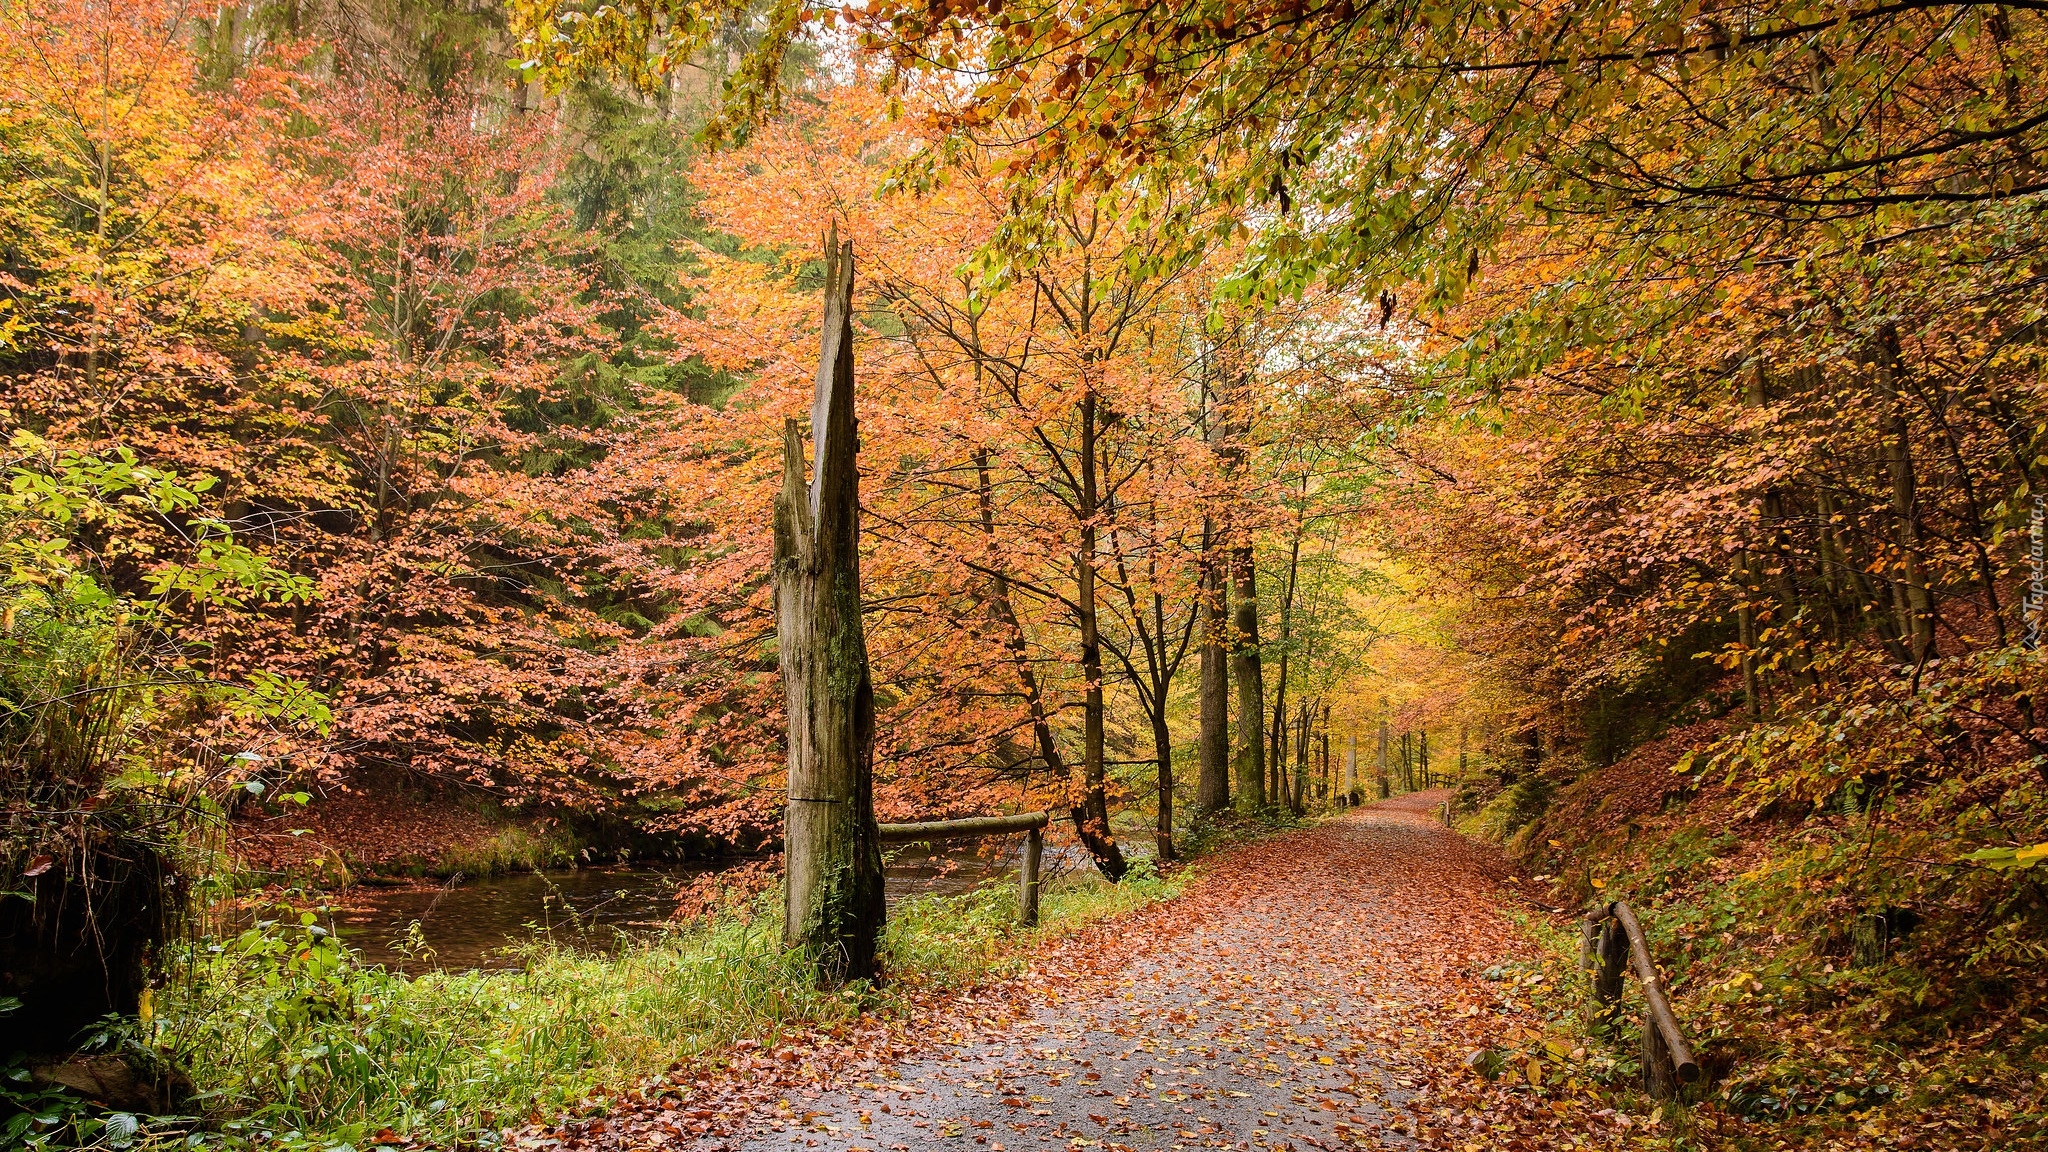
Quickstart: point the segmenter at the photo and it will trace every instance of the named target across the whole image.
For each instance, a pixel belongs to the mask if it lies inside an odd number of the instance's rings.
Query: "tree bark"
[[[1279,664],[1271,717],[1270,745],[1268,751],[1276,802],[1285,802],[1288,795],[1284,777],[1290,731],[1287,700],[1291,667],[1292,617],[1298,578],[1301,545],[1306,523],[1305,516],[1298,514],[1290,545],[1287,575],[1283,588],[1279,616]],[[1301,482],[1303,491],[1301,502],[1305,509],[1307,477],[1305,472]]]
[[[1389,742],[1390,734],[1388,722],[1384,717],[1384,702],[1382,702],[1382,717],[1379,722],[1376,769],[1376,777],[1378,798],[1382,800],[1388,799],[1391,793],[1391,787],[1389,757]]]
[[[837,983],[876,975],[876,943],[885,917],[879,843],[872,807],[873,695],[860,611],[858,478],[851,321],[852,246],[838,243],[835,231],[828,241],[824,328],[812,418],[815,459],[807,491],[801,430],[794,418],[785,424],[783,484],[775,515],[775,578],[779,655],[788,719],[788,800],[784,841],[786,894],[785,943],[809,954],[822,981]]]
[[[1320,730],[1321,786],[1321,799],[1326,801],[1330,799],[1334,788],[1333,771],[1334,766],[1330,738],[1330,724],[1332,705],[1326,701],[1322,706]]]
[[[1300,703],[1296,737],[1295,766],[1294,777],[1288,802],[1291,811],[1298,816],[1305,812],[1306,800],[1305,787],[1309,768],[1314,705],[1313,700],[1305,700]]]
[[[1356,805],[1362,801],[1358,771],[1358,744],[1356,731],[1347,733],[1347,749],[1345,761],[1344,784],[1345,805]]]
[[[1900,553],[1900,575],[1894,584],[1895,600],[1902,616],[1901,629],[1916,664],[1923,664],[1935,654],[1934,605],[1921,567],[1915,470],[1911,454],[1910,431],[1900,391],[1897,331],[1887,325],[1880,339],[1876,378],[1887,407],[1883,419],[1884,442]]]
[[[1260,656],[1258,602],[1253,550],[1248,542],[1232,550],[1234,589],[1231,674],[1238,688],[1238,745],[1235,752],[1236,804],[1240,811],[1256,811],[1266,807],[1263,714],[1263,680]]]
[[[1081,427],[1079,514],[1081,528],[1076,557],[1076,599],[1084,687],[1082,772],[1070,810],[1077,835],[1097,864],[1098,870],[1111,882],[1119,881],[1128,868],[1110,830],[1106,791],[1103,666],[1097,597],[1098,514],[1100,505],[1096,459],[1097,417],[1099,402],[1090,385],[1080,404]]]
[[[1758,634],[1750,599],[1753,589],[1753,579],[1747,550],[1737,552],[1738,561],[1737,576],[1740,587],[1740,605],[1737,609],[1738,640],[1741,646],[1740,665],[1746,716],[1753,723],[1761,717],[1760,688],[1754,653],[1758,643]]]
[[[1229,720],[1229,697],[1226,606],[1227,586],[1213,521],[1204,518],[1201,581],[1202,644],[1200,654],[1199,715],[1199,745],[1200,773],[1197,804],[1204,813],[1221,811],[1230,805]]]

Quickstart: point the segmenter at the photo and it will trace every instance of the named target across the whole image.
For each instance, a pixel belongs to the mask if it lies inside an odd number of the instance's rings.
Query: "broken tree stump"
[[[877,943],[885,914],[878,832],[872,806],[873,693],[861,619],[858,482],[851,320],[853,246],[839,243],[835,228],[826,241],[825,317],[811,426],[814,448],[810,482],[806,488],[802,433],[795,419],[785,422],[783,486],[776,503],[774,576],[780,667],[785,690],[788,724],[788,799],[785,828],[785,943],[812,955],[822,982],[835,983],[875,976]]]

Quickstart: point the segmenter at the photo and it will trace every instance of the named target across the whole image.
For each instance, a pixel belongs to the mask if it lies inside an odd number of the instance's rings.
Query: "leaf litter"
[[[1503,977],[1534,945],[1514,921],[1531,907],[1512,891],[1509,867],[1496,849],[1456,836],[1432,818],[1441,794],[1421,791],[1234,849],[1209,862],[1184,894],[1052,941],[1020,976],[765,1048],[750,1041],[615,1096],[599,1094],[578,1117],[506,1132],[509,1147],[584,1152],[674,1147],[714,1152],[899,1152],[947,1145],[1001,1152],[1040,1148],[1185,1149],[1429,1148],[1461,1152],[1612,1147],[1671,1135],[1659,1112],[1629,1114],[1595,1073],[1605,1064],[1570,1037],[1572,1025],[1545,1016],[1541,975]]]

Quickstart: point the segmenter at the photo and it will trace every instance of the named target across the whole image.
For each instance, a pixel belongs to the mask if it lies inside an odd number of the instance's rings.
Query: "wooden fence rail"
[[[1039,917],[1040,867],[1044,831],[1049,821],[1049,812],[1037,812],[1008,816],[968,818],[955,820],[878,825],[879,839],[884,844],[927,843],[1025,833],[1026,838],[1020,875],[1020,922],[1026,926],[1036,925]]]
[[[1674,1099],[1681,1084],[1697,1080],[1701,1072],[1667,998],[1636,913],[1626,902],[1617,901],[1597,906],[1588,912],[1582,927],[1582,963],[1590,972],[1602,1022],[1610,1023],[1618,1016],[1625,969],[1630,960],[1648,1006],[1643,1027],[1642,1068],[1646,1092],[1658,1099]]]

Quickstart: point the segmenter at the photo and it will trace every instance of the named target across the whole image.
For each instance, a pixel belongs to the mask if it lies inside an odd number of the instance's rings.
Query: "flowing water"
[[[670,924],[679,885],[716,868],[673,866],[665,868],[619,867],[515,874],[437,886],[353,889],[340,900],[332,917],[341,937],[370,963],[404,964],[408,968],[517,968],[519,944],[542,938],[595,951],[609,951],[630,940],[655,935]],[[885,866],[885,894],[890,904],[921,893],[957,894],[1000,876],[1014,876],[1021,843],[988,846],[1001,855],[981,856],[975,843],[959,844],[938,852],[900,851]]]

